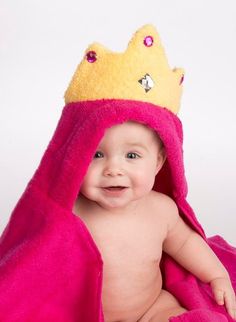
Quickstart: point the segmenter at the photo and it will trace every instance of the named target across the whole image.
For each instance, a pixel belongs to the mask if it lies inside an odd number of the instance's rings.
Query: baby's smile
[[[120,186],[107,186],[109,187],[104,187],[104,189],[113,190],[119,190],[127,188],[128,187]]]
[[[119,196],[129,187],[121,186],[109,186],[101,188],[107,193],[114,196]]]

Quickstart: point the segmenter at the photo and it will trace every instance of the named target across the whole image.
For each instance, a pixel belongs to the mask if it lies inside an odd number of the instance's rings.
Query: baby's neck
[[[78,215],[85,214],[83,215],[89,214],[93,214],[95,213],[99,215],[100,214],[103,216],[127,216],[137,215],[137,214],[140,210],[140,208],[145,201],[143,200],[136,200],[131,202],[127,205],[124,207],[105,208],[96,202],[93,201],[80,194],[77,198],[73,208],[73,212]]]

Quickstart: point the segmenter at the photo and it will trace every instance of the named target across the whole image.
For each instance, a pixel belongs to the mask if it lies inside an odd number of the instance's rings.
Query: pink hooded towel
[[[158,133],[166,149],[167,159],[162,170],[158,173],[153,189],[169,195],[176,203],[183,220],[204,238],[225,266],[230,275],[234,289],[236,289],[236,250],[219,236],[207,239],[202,228],[186,199],[187,189],[183,160],[183,137],[181,121],[176,114],[170,109],[143,99],[134,93],[135,97],[122,98],[117,95],[113,98],[107,96],[89,99],[67,100],[56,129],[37,169],[13,211],[9,222],[0,239],[0,322],[104,322],[101,299],[103,272],[103,260],[101,254],[84,222],[71,211],[80,189],[81,183],[98,144],[107,128],[131,120],[147,125]],[[226,312],[225,308],[216,304],[209,286],[200,281],[164,253],[161,265],[165,289],[169,290],[189,312],[170,320],[174,322],[181,321],[233,321]],[[86,57],[90,68],[97,58],[91,51]],[[147,81],[139,85],[149,86],[154,85]],[[146,27],[138,32],[147,32]],[[153,29],[148,29],[149,38]]]

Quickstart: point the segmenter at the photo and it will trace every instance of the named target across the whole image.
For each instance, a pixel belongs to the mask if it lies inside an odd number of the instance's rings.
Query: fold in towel
[[[216,312],[205,309],[197,309],[189,312],[187,312],[179,316],[170,318],[169,321],[172,322],[227,322],[228,320],[224,315]]]

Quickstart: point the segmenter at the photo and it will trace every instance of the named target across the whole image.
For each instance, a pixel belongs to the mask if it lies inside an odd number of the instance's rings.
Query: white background
[[[4,228],[13,209],[38,165],[56,126],[64,104],[63,96],[77,65],[81,60],[85,50],[90,43],[97,41],[115,51],[124,51],[135,30],[147,23],[152,23],[157,27],[172,67],[183,67],[186,72],[180,117],[184,127],[184,139],[185,165],[189,188],[188,199],[208,236],[218,234],[236,246],[236,207],[235,203],[236,167],[236,106],[235,102],[236,86],[236,1],[188,0],[111,1],[39,0],[0,0],[0,107],[1,111],[0,126],[0,233]]]

